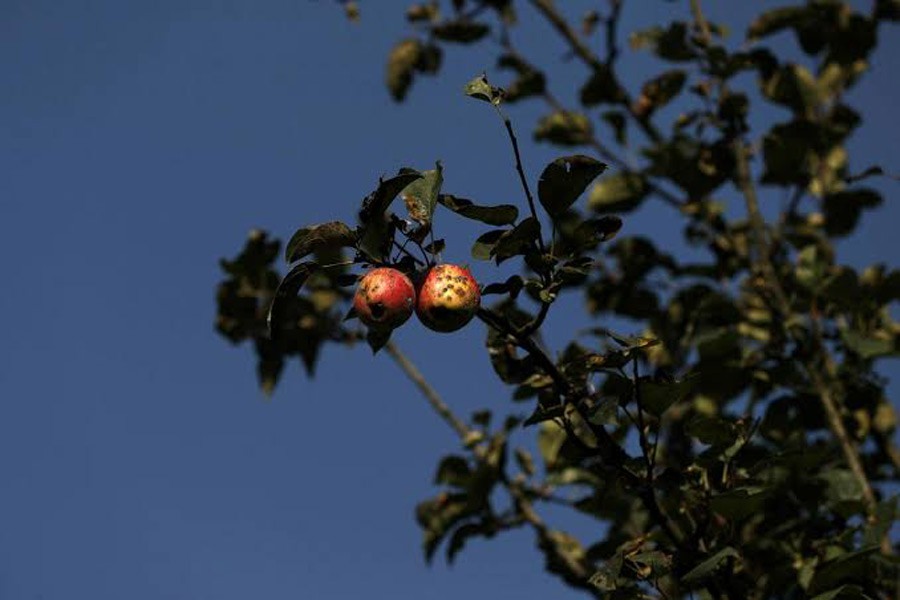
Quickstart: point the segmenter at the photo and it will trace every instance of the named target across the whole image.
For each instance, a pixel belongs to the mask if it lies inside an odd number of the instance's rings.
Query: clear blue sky
[[[412,507],[430,494],[434,464],[457,443],[386,356],[371,357],[366,348],[326,350],[316,380],[309,381],[294,364],[269,403],[257,391],[250,348],[233,349],[212,332],[218,257],[235,252],[253,225],[286,237],[298,225],[351,216],[379,176],[404,165],[425,168],[443,159],[448,191],[489,203],[521,201],[502,128],[485,105],[461,97],[462,83],[493,63],[484,52],[459,49],[449,52],[442,77],[417,83],[406,106],[392,104],[383,87],[383,62],[391,44],[404,33],[403,1],[362,2],[363,23],[350,25],[336,6],[325,0],[214,1],[6,0],[0,6],[0,246],[5,286],[0,377],[0,600],[91,600],[412,597],[575,597],[546,575],[527,531],[472,545],[453,566],[424,567]],[[460,414],[484,405],[506,409],[509,397],[490,372],[479,325],[443,338],[412,324],[396,337]],[[872,75],[852,96],[868,118],[852,146],[857,168],[877,163],[898,172],[896,107],[900,104],[900,45],[897,27],[885,30]],[[843,262],[897,264],[900,209],[888,200],[878,215],[866,217],[860,238],[841,245]],[[679,233],[663,206],[654,203],[625,227],[675,245]],[[545,67],[556,67],[564,50],[550,30],[531,24],[516,33]],[[452,241],[445,258],[464,262],[479,228],[444,214],[437,227]],[[629,2],[623,32],[685,12],[680,3]],[[584,322],[577,311],[558,311],[551,321],[551,342],[559,342]],[[559,151],[525,142],[524,152],[532,180]],[[649,73],[646,58],[624,58],[622,68],[632,81]],[[556,70],[550,84],[585,77],[583,67],[569,62]],[[525,140],[536,106],[511,110]],[[750,3],[728,2],[729,18],[744,19]],[[873,183],[896,197],[897,184],[887,180]],[[713,18],[726,3],[708,2]],[[883,371],[897,378],[896,362]]]

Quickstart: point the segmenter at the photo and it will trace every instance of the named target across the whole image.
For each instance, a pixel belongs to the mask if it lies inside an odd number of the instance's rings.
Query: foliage
[[[522,205],[484,206],[442,191],[442,166],[422,172],[404,167],[363,199],[356,226],[334,222],[300,228],[287,244],[286,259],[292,266],[283,279],[273,270],[280,244],[255,231],[237,258],[221,262],[227,277],[218,288],[218,331],[232,342],[252,341],[257,352],[260,386],[271,392],[286,360],[298,355],[312,374],[322,345],[368,339],[374,351],[386,347],[460,436],[461,449],[440,459],[435,479],[440,491],[416,510],[428,560],[442,547],[451,562],[473,537],[490,538],[512,528],[532,528],[549,573],[597,598],[710,598],[896,598],[900,561],[888,533],[897,516],[897,499],[887,492],[900,476],[900,454],[892,442],[897,421],[875,364],[900,352],[900,328],[888,311],[900,298],[900,271],[880,263],[860,270],[839,263],[833,245],[883,200],[861,180],[884,174],[879,166],[852,164],[845,144],[863,119],[845,97],[866,73],[880,32],[900,17],[900,2],[879,0],[869,12],[839,0],[814,0],[761,13],[741,39],[729,40],[724,26],[706,21],[698,1],[691,1],[693,19],[630,33],[630,49],[654,54],[665,67],[636,90],[628,90],[617,72],[619,18],[625,0],[610,0],[606,14],[589,12],[578,25],[552,0],[526,2],[559,34],[590,74],[575,86],[582,106],[563,107],[547,88],[549,78],[512,45],[509,35],[523,0],[459,0],[412,5],[407,14],[413,31],[389,55],[385,84],[396,101],[405,99],[418,76],[439,73],[442,54],[454,45],[497,45],[497,68],[513,75],[503,87],[479,75],[464,90],[498,112],[512,145],[525,199]],[[487,354],[498,378],[510,386],[513,400],[533,403],[528,418],[476,413],[468,423],[458,420],[385,335],[368,335],[343,316],[356,276],[348,268],[387,264],[414,276],[438,260],[446,241],[433,239],[432,220],[437,209],[486,225],[471,251],[477,260],[520,261],[522,274],[483,284],[482,294],[500,299],[476,314],[486,327]],[[641,336],[627,337],[598,326],[554,353],[538,337],[545,318],[560,293],[581,293],[598,324],[613,315],[640,322]],[[680,213],[685,241],[706,258],[687,263],[639,235],[617,238],[621,217],[654,199]],[[545,167],[533,197],[506,105],[526,101],[546,104],[547,112],[534,126],[533,139],[573,149]],[[561,504],[605,524],[601,539],[581,539],[552,527],[539,512],[544,503]],[[800,55],[783,59],[765,45],[778,32],[792,33]],[[783,120],[753,129],[750,114],[767,103],[785,108]],[[540,457],[510,446],[510,433],[533,426]],[[759,202],[782,191],[792,200],[774,219],[765,220]],[[733,187],[744,206],[743,216],[729,216],[721,200]],[[674,101],[686,108],[668,124],[660,123],[658,109]],[[641,159],[634,164],[621,158],[626,146]],[[597,37],[605,42],[605,56],[592,50]],[[601,125],[616,144],[601,142]],[[745,90],[748,73],[758,86]]]

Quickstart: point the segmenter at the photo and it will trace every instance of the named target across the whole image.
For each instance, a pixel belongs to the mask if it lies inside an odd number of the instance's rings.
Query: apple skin
[[[427,272],[418,289],[418,297],[416,305],[416,314],[424,326],[436,332],[448,333],[459,330],[471,321],[480,306],[481,295],[479,285],[467,268],[451,264],[441,264],[433,267]]]
[[[407,321],[414,311],[416,300],[415,289],[410,279],[401,271],[386,267],[379,267],[368,272],[360,279],[353,301],[353,306],[358,317],[363,323],[372,328],[390,330],[398,327]]]

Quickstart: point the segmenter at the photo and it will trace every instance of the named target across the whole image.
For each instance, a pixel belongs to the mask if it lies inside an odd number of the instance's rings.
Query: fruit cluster
[[[405,323],[414,311],[423,325],[429,329],[438,332],[451,332],[459,330],[472,320],[480,305],[480,288],[467,268],[450,264],[438,264],[423,272],[415,275],[416,283],[401,271],[388,267],[379,267],[371,270],[360,279],[353,300],[353,308],[358,318],[371,329],[390,331]]]

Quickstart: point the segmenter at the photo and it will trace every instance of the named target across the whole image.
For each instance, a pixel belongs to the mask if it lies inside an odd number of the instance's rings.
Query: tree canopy
[[[417,505],[426,559],[440,551],[451,562],[471,539],[531,528],[550,574],[596,598],[866,598],[897,598],[900,544],[889,533],[896,520],[900,456],[895,444],[896,415],[877,364],[900,353],[900,326],[890,313],[900,298],[900,271],[885,262],[860,268],[840,263],[834,243],[853,234],[861,218],[884,202],[871,180],[893,176],[880,165],[855,164],[846,144],[865,117],[891,125],[891,115],[862,115],[846,96],[868,72],[879,34],[896,31],[900,1],[864,3],[816,0],[761,12],[744,33],[706,19],[700,0],[690,0],[692,18],[633,32],[618,31],[625,0],[612,0],[579,16],[553,0],[458,0],[413,4],[406,13],[411,32],[386,57],[386,91],[399,103],[441,71],[442,55],[457,46],[484,45],[496,50],[496,58],[446,102],[474,101],[497,113],[521,182],[522,196],[518,204],[486,204],[443,190],[443,163],[427,171],[403,167],[361,191],[357,221],[301,224],[285,245],[265,231],[254,230],[237,256],[220,261],[225,275],[217,290],[217,331],[231,342],[253,344],[261,388],[271,393],[289,362],[298,358],[312,376],[323,345],[364,343],[393,357],[459,437],[460,447],[437,461],[434,496]],[[471,250],[472,260],[518,264],[518,274],[481,282],[482,303],[475,316],[484,328],[486,356],[514,403],[460,418],[390,338],[391,330],[362,326],[349,306],[360,274],[373,266],[388,266],[420,278],[456,240],[436,238],[432,220],[437,212],[474,221],[480,232]],[[591,73],[585,81],[567,82],[579,103],[566,106],[528,52],[511,41],[525,3],[534,17],[545,20]],[[690,258],[638,233],[619,234],[624,221],[650,201],[674,207]],[[562,347],[550,347],[540,335],[561,294],[580,295],[595,325]],[[530,128],[532,142],[557,146],[563,154],[538,173],[526,173],[521,158],[524,128],[510,119],[511,107],[526,102],[541,106],[544,114]],[[649,53],[660,63],[658,73],[634,90],[625,85],[616,64],[623,51]],[[547,503],[578,511],[603,525],[587,531],[560,531],[541,512]],[[774,52],[769,42],[781,33],[795,40],[793,55]],[[509,437],[522,429],[535,439],[537,456]],[[613,317],[636,325],[627,335],[607,327]],[[365,23],[364,6],[345,1],[348,15]],[[726,193],[740,200],[739,211],[721,200]],[[671,119],[663,108],[675,103],[682,109]],[[483,157],[506,167],[510,157]]]

